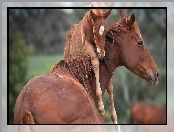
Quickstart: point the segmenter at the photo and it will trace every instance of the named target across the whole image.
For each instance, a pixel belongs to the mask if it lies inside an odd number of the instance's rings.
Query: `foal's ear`
[[[129,25],[130,26],[132,26],[133,25],[135,21],[135,17],[134,13],[133,13],[130,18]]]
[[[104,15],[103,15],[105,19],[111,14],[112,9],[107,10],[105,13],[104,11]]]
[[[97,17],[97,16],[94,11],[95,10],[91,9],[90,12],[92,18],[94,21]]]
[[[125,14],[124,11],[125,10],[120,10],[120,18],[122,19],[127,16]]]

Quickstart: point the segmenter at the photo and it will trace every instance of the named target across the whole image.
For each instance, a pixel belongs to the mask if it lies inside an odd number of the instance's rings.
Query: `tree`
[[[22,35],[19,31],[15,30],[14,32],[11,32],[9,39],[9,76],[9,112],[9,116],[10,118],[9,123],[12,123],[13,119],[13,111],[14,107],[17,97],[25,83],[26,83],[27,67],[27,61],[28,55],[32,52],[32,48],[31,46],[27,46],[24,39],[23,39]]]

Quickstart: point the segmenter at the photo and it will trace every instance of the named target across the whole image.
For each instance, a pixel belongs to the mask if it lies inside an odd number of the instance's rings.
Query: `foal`
[[[88,11],[87,11],[85,15],[81,21],[77,24],[73,25],[70,29],[67,34],[66,41],[66,43],[64,51],[64,59],[65,61],[68,65],[70,67],[74,67],[74,65],[72,66],[71,63],[74,59],[77,60],[81,58],[86,58],[90,59],[95,74],[96,80],[96,94],[98,102],[97,107],[98,105],[98,110],[100,111],[101,115],[104,115],[104,106],[102,100],[102,92],[100,87],[99,76],[99,60],[98,58],[102,59],[105,55],[104,46],[105,42],[106,28],[105,20],[110,14],[112,9],[108,10],[104,12],[100,9],[92,9]],[[98,56],[97,56],[95,52],[95,48],[96,48]]]

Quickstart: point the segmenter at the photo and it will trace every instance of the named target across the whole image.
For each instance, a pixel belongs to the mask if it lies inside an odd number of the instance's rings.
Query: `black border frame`
[[[112,9],[110,8],[115,9],[165,9],[166,11],[166,112],[167,110],[167,7],[7,7],[7,125],[95,125],[93,124],[9,124],[9,93],[8,95],[9,91],[9,82],[8,84],[9,80],[9,9]],[[167,125],[167,111],[166,113],[166,124],[145,124],[148,125]],[[146,125],[144,124],[116,124],[119,125]],[[115,125],[113,124],[94,124],[97,125]]]

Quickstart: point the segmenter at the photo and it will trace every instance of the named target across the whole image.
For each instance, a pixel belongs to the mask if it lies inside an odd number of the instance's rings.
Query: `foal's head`
[[[103,58],[105,55],[104,47],[105,41],[105,36],[107,31],[106,28],[105,20],[110,14],[112,9],[110,9],[105,12],[104,12],[100,9],[91,9],[90,12],[91,20],[93,28],[92,31],[93,29],[93,35],[94,41],[96,45],[97,49],[97,51],[99,54],[99,58]]]
[[[119,39],[117,40],[120,44],[121,48],[121,58],[123,65],[124,65],[130,70],[137,75],[142,78],[145,79],[148,85],[155,85],[158,83],[159,79],[159,71],[157,65],[148,50],[143,40],[139,29],[135,23],[135,17],[133,13],[130,17],[126,16],[125,15],[123,10],[121,10],[120,13],[120,21],[113,26],[112,25],[112,29],[116,29],[117,34]]]

